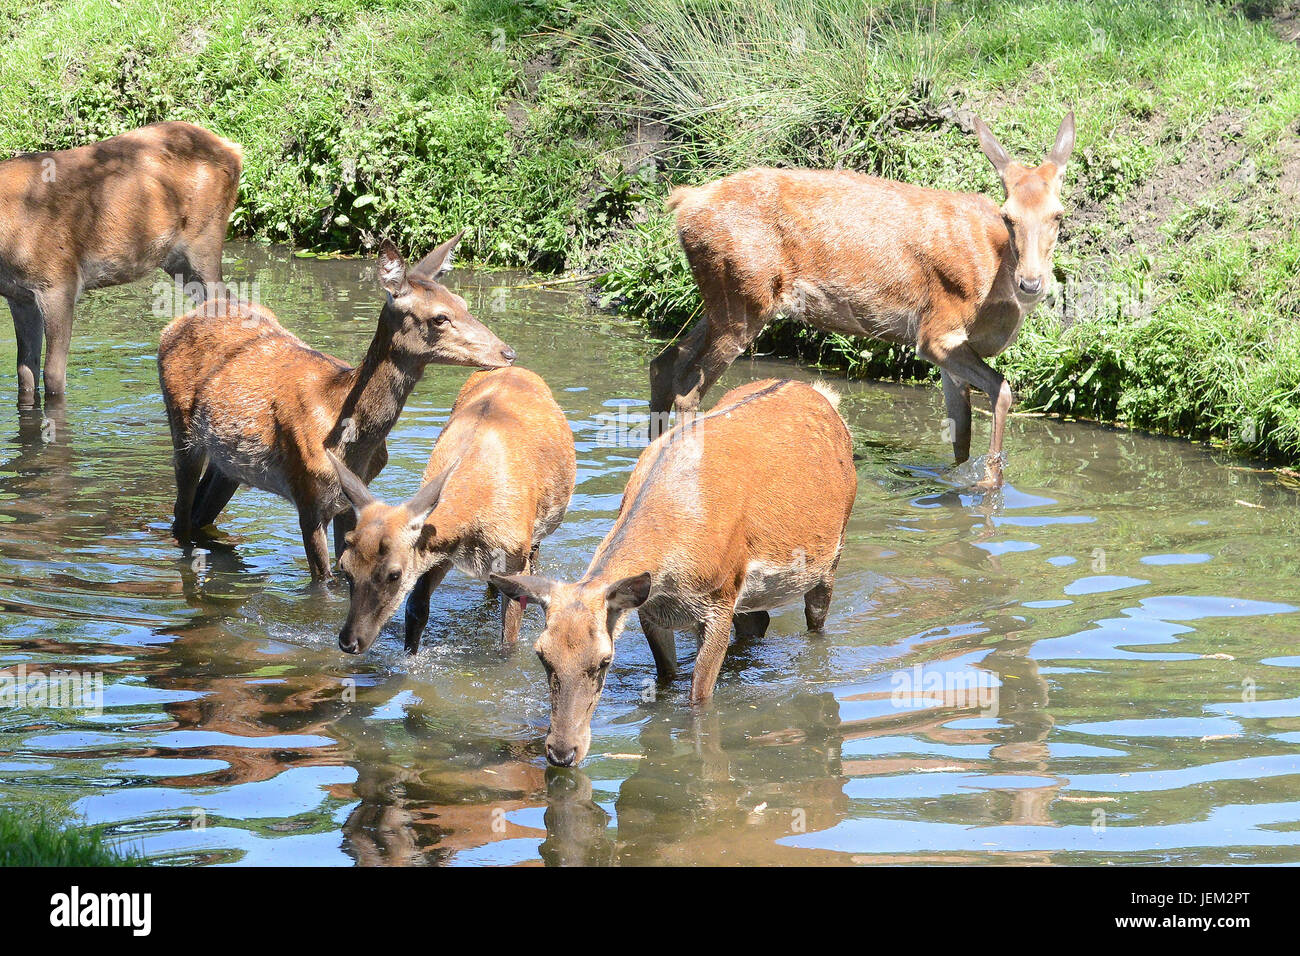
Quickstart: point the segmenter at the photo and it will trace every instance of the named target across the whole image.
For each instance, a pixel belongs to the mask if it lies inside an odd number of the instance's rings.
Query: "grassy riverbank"
[[[848,167],[943,187],[999,193],[996,180],[969,133],[971,111],[983,116],[1018,157],[1039,159],[1067,105],[1079,116],[1078,145],[1065,196],[1069,212],[1058,256],[1058,289],[999,363],[1027,408],[1112,421],[1220,442],[1292,465],[1300,462],[1300,52],[1291,37],[1300,27],[1283,0],[1135,2],[1125,0],[917,3],[852,0],[530,0],[186,0],[44,0],[0,0],[6,55],[0,63],[0,156],[24,149],[64,147],[166,117],[192,119],[244,143],[248,164],[233,227],[242,234],[324,250],[361,251],[386,234],[416,248],[467,225],[466,253],[485,263],[600,274],[599,294],[661,335],[675,334],[699,306],[662,202],[672,183],[698,181],[757,163]],[[757,348],[797,351],[854,374],[912,378],[931,372],[901,351],[790,326],[773,330]]]
[[[106,841],[98,830],[79,827],[67,827],[37,811],[0,810],[0,867],[25,866],[121,866],[138,865],[141,861],[134,856],[124,855]]]

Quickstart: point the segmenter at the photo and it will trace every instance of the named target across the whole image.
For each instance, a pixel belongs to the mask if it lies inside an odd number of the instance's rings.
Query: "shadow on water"
[[[408,659],[392,624],[366,658],[344,657],[334,643],[347,603],[342,590],[310,588],[291,506],[267,494],[241,490],[220,522],[220,537],[184,553],[170,538],[171,450],[154,367],[159,318],[147,284],[92,294],[79,313],[69,397],[62,408],[0,414],[0,676],[61,671],[103,676],[102,707],[0,699],[0,799],[79,814],[159,860],[196,863],[475,864],[1161,862],[1300,862],[1300,657],[1294,587],[1299,567],[1296,497],[1266,476],[1187,443],[1028,416],[1012,420],[1008,487],[998,502],[971,497],[948,483],[938,390],[842,382],[842,410],[854,434],[860,486],[825,634],[805,634],[799,607],[776,614],[766,640],[733,645],[709,707],[686,706],[686,680],[662,688],[635,621],[626,631],[594,722],[591,756],[580,770],[547,769],[540,750],[547,720],[545,679],[527,644],[542,622],[530,609],[520,647],[502,651],[482,585],[453,573],[436,593],[422,652]],[[565,525],[542,545],[541,572],[576,577],[616,513],[644,410],[647,345],[630,322],[588,311],[575,294],[522,288],[523,276],[453,272],[451,286],[549,382],[575,430],[579,482]],[[368,343],[379,302],[368,262],[294,260],[279,250],[232,246],[227,271],[316,348],[356,361]],[[389,440],[391,461],[373,488],[393,500],[411,494],[466,370],[430,367]],[[757,359],[736,364],[715,392],[769,374],[811,378],[809,370]],[[0,344],[0,394],[14,391],[12,340]],[[688,676],[694,647],[679,641],[682,670]]]

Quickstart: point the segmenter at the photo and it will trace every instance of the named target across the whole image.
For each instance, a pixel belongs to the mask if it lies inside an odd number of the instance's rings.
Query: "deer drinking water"
[[[507,597],[540,603],[546,610],[546,627],[535,645],[550,684],[551,720],[545,751],[549,762],[566,767],[581,762],[590,747],[592,717],[628,610],[636,608],[662,681],[676,673],[675,629],[692,629],[700,642],[689,695],[693,704],[711,697],[734,623],[737,637],[761,637],[768,627],[770,610],[803,599],[808,629],[819,630],[827,617],[836,568],[857,489],[850,435],[832,400],[816,388],[798,382],[765,380],[728,391],[711,412],[697,416],[655,439],[642,453],[629,480],[615,524],[598,547],[586,573],[575,583],[558,583],[532,574],[489,577]]]
[[[211,299],[222,282],[221,258],[228,220],[235,205],[242,166],[241,147],[202,128],[178,121],[144,127],[94,144],[58,152],[23,154],[0,163],[0,292],[9,302],[17,340],[18,404],[34,405],[42,339],[46,341],[44,388],[47,401],[64,395],[74,308],[84,290],[129,283],[160,267]]]
[[[675,409],[681,418],[694,413],[706,391],[777,314],[792,315],[828,331],[913,346],[921,357],[939,366],[955,458],[959,464],[969,459],[972,386],[988,395],[994,412],[990,448],[980,489],[989,490],[1002,485],[1002,439],[1013,396],[1005,379],[985,362],[1012,343],[1023,321],[1045,294],[1063,208],[1059,199],[1066,163],[1074,146],[1075,126],[1072,112],[1062,122],[1047,160],[1035,168],[1015,163],[982,121],[974,120],[981,148],[1001,177],[1007,198],[1000,209],[984,195],[936,190],[845,171],[752,168],[697,188],[678,188],[670,197],[680,238],[704,303],[705,316],[680,343],[668,347],[651,364],[651,411],[657,424]]]
[[[343,463],[332,457],[342,488],[357,513],[356,529],[347,535],[339,564],[350,585],[350,607],[338,644],[347,653],[362,653],[370,646],[406,595],[405,648],[414,654],[428,620],[430,595],[453,565],[470,576],[486,580],[489,572],[529,573],[536,562],[540,540],[559,527],[575,486],[576,460],[573,436],[565,417],[542,378],[527,369],[511,368],[472,375],[461,391],[426,466],[423,487],[406,503],[394,506],[379,501]],[[524,607],[501,595],[502,643],[507,646],[516,643]]]
[[[313,579],[331,578],[326,526],[334,518],[337,549],[352,524],[352,513],[326,451],[332,451],[368,483],[387,463],[386,437],[428,363],[497,368],[512,364],[516,354],[468,312],[465,300],[436,281],[447,272],[459,234],[411,268],[389,241],[382,244],[378,258],[379,282],[387,295],[367,356],[357,368],[316,351],[280,326],[272,312],[257,305],[211,301],[166,326],[159,350],[159,374],[172,435],[177,486],[173,531],[182,544],[215,519],[242,483],[275,493],[294,502]]]

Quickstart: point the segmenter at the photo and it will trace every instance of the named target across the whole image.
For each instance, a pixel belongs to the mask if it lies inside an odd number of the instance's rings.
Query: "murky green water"
[[[167,534],[173,489],[168,434],[154,370],[158,320],[148,283],[90,295],[79,312],[66,414],[18,413],[7,404],[14,390],[12,337],[0,344],[0,671],[102,673],[103,711],[0,704],[0,800],[68,808],[157,859],[180,863],[341,864],[1056,862],[1300,862],[1300,612],[1297,496],[1234,462],[1180,442],[1034,418],[1015,418],[1008,433],[1010,487],[1000,510],[986,509],[936,477],[948,459],[938,390],[840,382],[859,460],[859,492],[825,636],[805,635],[800,606],[775,616],[766,640],[731,648],[711,706],[695,712],[685,702],[688,681],[654,694],[652,659],[634,620],[623,637],[594,724],[592,755],[578,771],[547,770],[541,750],[547,711],[543,673],[526,640],[508,654],[496,647],[496,614],[481,585],[453,572],[437,593],[421,654],[408,660],[394,624],[365,659],[341,655],[334,641],[347,604],[343,591],[311,591],[293,509],[270,494],[241,490],[221,520],[226,544],[186,559]],[[542,573],[576,577],[611,522],[637,449],[611,445],[621,403],[644,409],[648,347],[628,323],[586,310],[577,295],[515,289],[520,277],[458,273],[451,283],[551,386],[575,430],[579,482],[565,525],[542,545]],[[362,262],[306,262],[249,246],[228,252],[228,276],[254,283],[285,325],[328,353],[359,360],[372,333],[380,300]],[[372,487],[394,500],[410,494],[466,370],[431,367],[390,438],[391,462]],[[810,375],[782,362],[740,361],[709,398],[749,378]],[[528,610],[525,637],[541,629],[539,611]],[[680,640],[685,674],[694,648]]]

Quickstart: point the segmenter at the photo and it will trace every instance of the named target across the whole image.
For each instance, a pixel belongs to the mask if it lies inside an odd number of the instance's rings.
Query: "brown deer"
[[[18,401],[21,406],[34,405],[42,339],[46,341],[44,388],[47,401],[64,395],[74,308],[83,291],[131,282],[160,266],[207,299],[213,295],[222,282],[221,258],[228,220],[235,205],[242,166],[241,147],[206,130],[180,121],[144,127],[94,144],[58,152],[23,154],[0,163],[0,292],[9,302],[17,340]]]
[[[357,527],[347,535],[339,566],[350,587],[350,610],[339,636],[340,649],[352,654],[365,652],[409,592],[405,620],[405,650],[415,654],[428,619],[430,595],[452,567],[484,581],[491,570],[505,573],[530,572],[536,563],[540,541],[559,527],[575,486],[576,460],[572,431],[545,382],[536,373],[517,367],[472,375],[461,390],[424,471],[424,485],[410,501],[394,506],[379,501],[346,465],[331,455],[342,489],[356,511]],[[501,596],[501,633],[504,646],[517,642],[523,607]]]
[[[325,525],[334,517],[337,549],[354,520],[326,451],[332,450],[368,483],[387,463],[386,437],[429,363],[495,368],[511,364],[516,354],[468,312],[465,300],[436,281],[448,271],[459,234],[411,268],[389,241],[380,246],[378,278],[387,295],[369,351],[357,368],[313,350],[282,327],[270,311],[258,305],[214,299],[169,324],[160,337],[159,374],[172,435],[177,488],[173,532],[183,544],[217,517],[241,483],[279,494],[295,503],[312,578],[331,578]]]
[[[675,629],[693,629],[699,641],[690,694],[693,704],[711,697],[734,623],[737,637],[760,637],[767,631],[770,610],[803,598],[807,627],[819,631],[827,617],[836,568],[857,488],[849,432],[827,393],[799,382],[766,380],[730,390],[711,412],[697,416],[655,439],[642,453],[627,485],[616,522],[597,549],[588,569],[576,583],[560,583],[531,575],[489,576],[505,596],[544,605],[548,620],[535,648],[549,677],[552,717],[545,750],[549,762],[566,767],[580,762],[590,747],[590,723],[628,610],[636,607],[661,680],[670,680],[676,673]]]
[[[956,462],[969,459],[972,385],[989,396],[993,410],[992,436],[981,490],[1001,486],[1003,435],[1013,396],[1006,380],[984,361],[1004,351],[1045,293],[1063,209],[1059,195],[1076,135],[1072,112],[1062,122],[1046,162],[1031,168],[1014,162],[982,121],[974,120],[982,150],[1001,176],[1007,198],[1000,209],[984,195],[949,192],[843,171],[752,168],[697,188],[677,188],[667,202],[676,212],[678,233],[704,302],[705,316],[681,342],[667,348],[650,364],[652,422],[660,427],[670,411],[691,415],[714,382],[777,314],[798,317],[821,329],[915,347],[919,356],[939,366]]]

